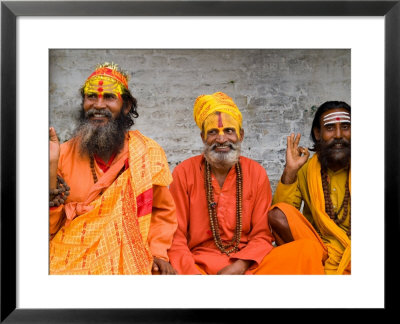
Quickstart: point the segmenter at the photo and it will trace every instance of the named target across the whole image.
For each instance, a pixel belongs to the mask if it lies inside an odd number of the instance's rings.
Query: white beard
[[[231,142],[227,142],[223,145],[230,145],[232,149],[228,152],[217,152],[213,149],[218,146],[217,144],[209,145],[205,143],[204,146],[204,154],[205,158],[210,165],[219,168],[229,168],[233,166],[239,160],[241,149],[241,142],[238,142],[235,144]]]

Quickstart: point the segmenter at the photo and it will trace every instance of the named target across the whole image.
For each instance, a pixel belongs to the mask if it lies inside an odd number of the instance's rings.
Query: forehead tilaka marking
[[[216,113],[218,114],[218,127],[220,128],[224,127],[223,125],[221,112]]]
[[[335,112],[325,115],[323,119],[324,125],[325,126],[326,125],[338,123],[350,123],[350,115],[348,112],[344,112],[343,111],[339,112]]]

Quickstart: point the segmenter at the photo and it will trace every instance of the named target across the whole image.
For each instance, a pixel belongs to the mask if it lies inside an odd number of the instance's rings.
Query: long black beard
[[[343,138],[339,140],[335,139],[330,142],[325,142],[321,140],[315,144],[315,150],[318,155],[318,158],[322,168],[326,170],[332,165],[336,165],[340,168],[344,168],[350,165],[351,155],[351,143]],[[342,144],[343,148],[339,150],[333,148],[335,144]]]
[[[97,156],[109,155],[120,152],[124,145],[125,135],[127,130],[125,118],[128,118],[121,113],[113,120],[111,113],[107,110],[103,110],[102,112],[109,120],[103,125],[90,120],[89,117],[98,110],[92,109],[86,112],[82,108],[80,119],[80,123],[75,131],[75,135],[79,140],[79,149],[82,156],[89,155],[87,156],[99,155]]]
[[[204,145],[204,154],[205,158],[210,165],[219,168],[224,168],[231,167],[239,160],[241,149],[241,142],[233,143],[228,141],[222,145],[229,145],[231,149],[228,153],[222,152],[215,152],[215,148],[221,145],[216,144],[208,145],[206,142]]]

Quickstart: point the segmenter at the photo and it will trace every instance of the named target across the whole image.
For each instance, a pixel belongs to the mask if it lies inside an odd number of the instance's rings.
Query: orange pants
[[[279,203],[272,206],[271,209],[277,207],[285,214],[292,233],[294,241],[279,246],[275,248],[266,256],[258,267],[252,272],[255,274],[324,274],[324,262],[327,257],[327,250],[318,234],[308,220],[295,207],[283,203]]]
[[[318,234],[313,227],[303,215],[295,207],[285,204],[280,203],[273,206],[279,208],[287,217],[288,222],[291,229],[294,241],[273,248],[263,259],[257,268],[246,272],[246,274],[265,275],[285,275],[308,274],[325,274],[324,267],[324,262],[327,257],[327,250]],[[201,267],[196,265],[203,274],[207,274]]]
[[[266,256],[264,258],[257,268],[251,271],[254,275],[287,275],[310,274],[324,274],[324,268],[322,260],[323,254],[323,250],[318,243],[308,239],[301,239],[273,248],[270,253]]]
[[[294,241],[306,239],[312,240],[318,244],[323,250],[323,264],[328,258],[328,252],[327,248],[324,244],[319,235],[311,224],[298,209],[288,204],[284,203],[279,203],[272,206],[271,209],[276,207],[280,209],[285,215],[287,219]],[[334,274],[336,271],[336,269],[332,270],[329,265],[325,264],[325,274]],[[347,267],[342,274],[347,275],[351,274],[351,263]],[[282,247],[286,244],[279,246]]]
[[[273,248],[263,259],[257,268],[246,272],[246,274],[263,275],[285,275],[308,274],[324,274],[324,267],[322,262],[323,250],[319,244],[312,240],[306,239],[301,239]],[[202,274],[208,274],[200,266],[195,264]]]

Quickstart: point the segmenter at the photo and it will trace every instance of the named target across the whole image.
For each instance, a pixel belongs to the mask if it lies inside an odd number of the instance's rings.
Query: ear
[[[240,142],[242,142],[244,137],[244,129],[240,129]]]
[[[317,141],[319,141],[321,137],[320,133],[320,129],[319,129],[316,127],[313,128],[314,137],[315,137]]]
[[[206,139],[204,133],[202,132],[201,131],[200,135],[202,139],[203,143],[206,143]]]
[[[125,116],[128,115],[128,114],[132,108],[132,104],[126,104],[124,103],[122,108],[122,112]]]

